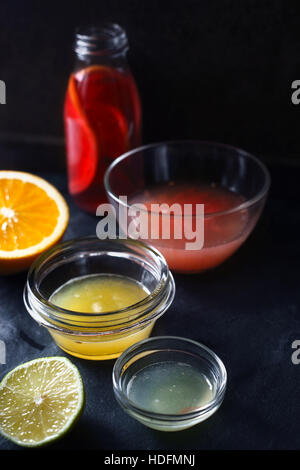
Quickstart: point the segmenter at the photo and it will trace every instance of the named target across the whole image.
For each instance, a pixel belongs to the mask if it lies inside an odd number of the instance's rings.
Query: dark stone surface
[[[300,259],[299,230],[300,224],[299,167],[271,166],[272,188],[264,213],[255,230],[241,249],[221,267],[205,274],[189,276],[175,275],[177,290],[173,305],[154,327],[153,335],[181,335],[200,341],[210,347],[224,360],[228,373],[228,388],[223,405],[215,415],[205,422],[189,430],[177,433],[164,433],[148,429],[123,412],[115,400],[113,394],[111,376],[113,361],[103,362],[85,361],[69,356],[81,371],[86,391],[86,406],[83,414],[73,431],[60,441],[52,445],[51,449],[162,450],[233,449],[299,449],[300,415],[299,403],[300,367],[291,363],[292,342],[300,337],[300,296],[299,285]],[[37,326],[25,310],[22,297],[26,274],[0,278],[0,339],[5,341],[7,348],[7,365],[0,365],[0,378],[19,363],[41,356],[64,355],[56,346],[45,329]],[[50,171],[41,173],[67,196],[72,215],[65,239],[95,233],[97,218],[84,213],[74,206],[67,194],[65,175]],[[16,449],[14,445],[1,438],[0,449]],[[23,162],[30,162],[30,152],[22,154]]]

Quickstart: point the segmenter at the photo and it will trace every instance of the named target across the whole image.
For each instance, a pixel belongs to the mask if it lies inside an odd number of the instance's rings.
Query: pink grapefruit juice
[[[146,206],[149,217],[152,204],[166,204],[170,207],[174,204],[180,204],[183,209],[185,204],[189,204],[189,212],[182,210],[182,215],[176,215],[164,208],[161,212],[151,214],[151,224],[158,224],[160,235],[163,222],[165,217],[170,217],[170,239],[164,239],[159,236],[157,240],[150,237],[151,231],[147,230],[147,241],[157,248],[165,257],[170,268],[175,271],[190,273],[204,271],[216,267],[233,254],[245,240],[250,231],[248,227],[248,210],[244,209],[225,213],[241,205],[246,200],[243,196],[235,192],[220,186],[212,185],[181,183],[161,184],[138,193],[130,200],[130,204],[140,203]],[[203,220],[204,239],[203,248],[196,250],[186,250],[186,243],[191,241],[188,229],[183,228],[187,217],[196,217],[196,204],[204,204],[204,216]],[[175,239],[174,234],[178,228],[182,228],[183,239]],[[195,220],[191,223],[190,230],[195,230]]]

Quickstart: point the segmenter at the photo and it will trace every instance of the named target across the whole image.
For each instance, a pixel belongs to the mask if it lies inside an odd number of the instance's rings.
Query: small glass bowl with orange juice
[[[86,359],[100,360],[116,358],[131,345],[143,339],[148,338],[156,321],[169,307],[175,295],[175,284],[164,257],[155,249],[141,242],[133,240],[100,240],[95,237],[87,237],[68,241],[58,245],[41,255],[33,264],[29,272],[24,292],[24,302],[28,311],[38,324],[46,327],[59,347],[69,354]]]

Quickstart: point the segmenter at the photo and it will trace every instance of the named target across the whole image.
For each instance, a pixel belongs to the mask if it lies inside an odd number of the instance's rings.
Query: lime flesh
[[[36,359],[18,366],[5,376],[0,385],[0,434],[19,445],[29,447],[41,446],[59,438],[70,429],[83,410],[84,402],[84,390],[82,380],[78,370],[66,357],[47,357]]]

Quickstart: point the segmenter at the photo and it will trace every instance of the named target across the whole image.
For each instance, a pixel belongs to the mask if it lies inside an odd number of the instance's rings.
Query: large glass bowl
[[[170,269],[179,272],[191,273],[204,271],[218,266],[233,254],[244,242],[255,227],[264,206],[270,185],[270,178],[268,170],[260,160],[245,151],[229,146],[216,143],[196,141],[174,141],[147,145],[128,152],[116,159],[106,171],[104,182],[108,198],[114,208],[121,232],[131,238],[139,238],[156,247],[165,256]],[[207,211],[196,213],[165,213],[147,208],[136,211],[136,204],[145,200],[145,195],[154,188],[179,184],[196,187],[220,188],[240,196],[238,202],[228,209],[215,212]],[[165,237],[160,229],[167,220],[171,220],[170,234]],[[182,230],[183,237],[179,238],[175,228],[176,224],[179,228],[185,224],[190,227],[190,232]],[[190,237],[194,230],[200,240],[191,243]],[[160,231],[152,234],[146,219]],[[164,191],[162,191],[159,202],[164,204]],[[175,201],[180,204],[181,200]],[[202,204],[200,199],[197,203]]]

